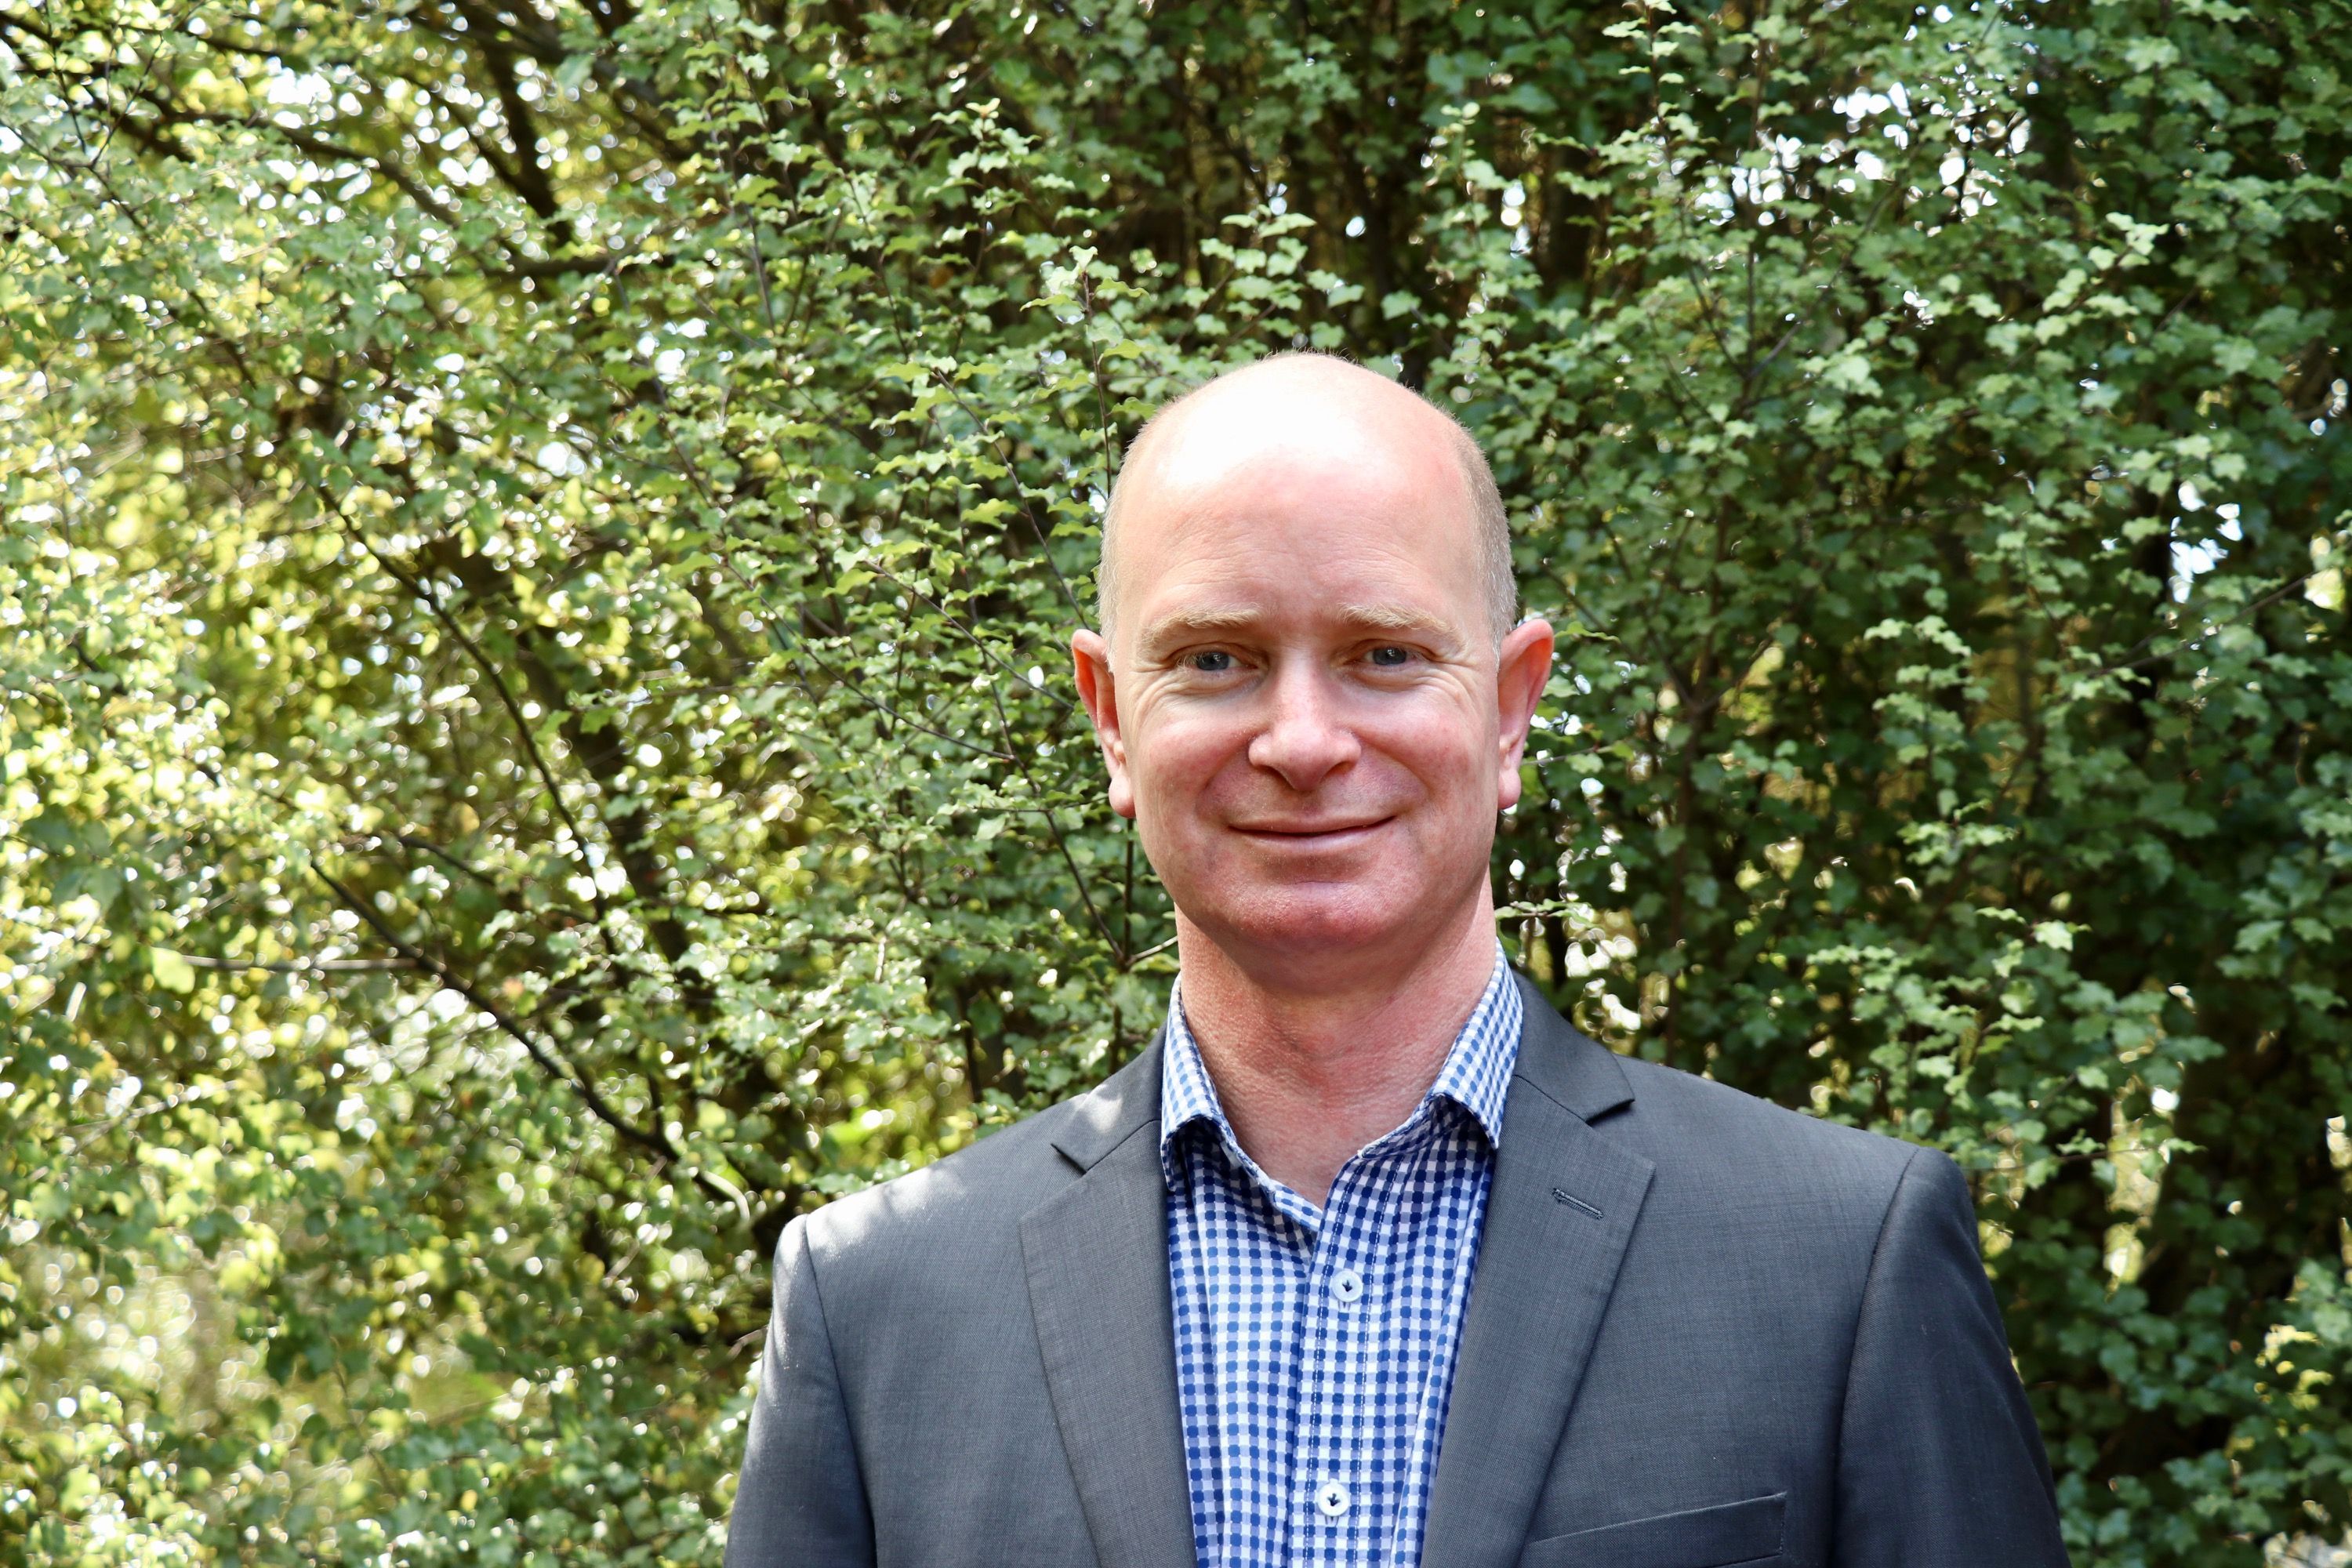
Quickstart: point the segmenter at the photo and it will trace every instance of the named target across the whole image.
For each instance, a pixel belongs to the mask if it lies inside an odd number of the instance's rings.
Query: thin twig
[[[542,1071],[563,1083],[579,1096],[592,1114],[625,1139],[679,1165],[709,1197],[749,1216],[742,1194],[693,1165],[661,1130],[639,1127],[611,1104],[586,1074],[562,1062],[529,1028],[464,977],[427,952],[404,939],[357,893],[314,865],[310,871],[395,952],[428,973],[446,988],[456,993],[518,1043]]]

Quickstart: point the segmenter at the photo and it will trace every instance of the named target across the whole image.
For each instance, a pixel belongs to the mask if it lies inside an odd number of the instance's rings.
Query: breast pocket
[[[1779,1493],[1730,1503],[1642,1518],[1530,1542],[1520,1558],[1520,1568],[1747,1568],[1780,1561],[1782,1545],[1786,1493]]]

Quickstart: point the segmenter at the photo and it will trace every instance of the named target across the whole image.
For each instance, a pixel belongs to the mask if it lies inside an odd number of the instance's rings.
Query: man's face
[[[1280,415],[1212,405],[1158,443],[1122,505],[1112,647],[1084,632],[1076,640],[1080,682],[1109,761],[1113,807],[1135,818],[1146,853],[1186,919],[1247,967],[1409,952],[1416,935],[1446,929],[1486,888],[1496,812],[1518,797],[1517,758],[1549,658],[1550,632],[1538,621],[1515,630],[1497,658],[1465,483],[1438,417],[1392,387],[1368,397],[1344,386],[1336,412],[1301,415],[1294,391]]]

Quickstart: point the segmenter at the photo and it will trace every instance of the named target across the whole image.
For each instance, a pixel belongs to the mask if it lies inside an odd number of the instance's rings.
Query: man
[[[1106,522],[1100,630],[1073,637],[1076,679],[1108,767],[1111,806],[1131,819],[1176,908],[1181,973],[1159,1038],[1101,1087],[914,1174],[793,1222],[778,1247],[775,1304],[732,1524],[730,1568],[1006,1563],[1129,1568],[1280,1564],[1716,1568],[1727,1563],[1993,1568],[2063,1563],[2049,1472],[1979,1258],[1967,1186],[1944,1155],[1790,1113],[1704,1079],[1614,1055],[1577,1033],[1501,962],[1487,867],[1496,814],[1519,797],[1518,763],[1553,655],[1546,623],[1517,621],[1502,504],[1477,449],[1444,414],[1375,374],[1326,357],[1290,354],[1225,375],[1166,409],[1135,442]]]

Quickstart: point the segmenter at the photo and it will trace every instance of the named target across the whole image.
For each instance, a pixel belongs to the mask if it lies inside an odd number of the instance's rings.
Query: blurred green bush
[[[1154,1027],[1172,962],[1165,904],[1101,793],[1062,648],[1088,609],[1096,520],[1124,437],[1157,401],[1221,367],[1292,344],[1338,350],[1430,390],[1486,441],[1512,507],[1525,593],[1570,639],[1497,858],[1512,951],[1592,1035],[1784,1101],[1950,1150],[1978,1184],[1987,1252],[2083,1564],[2224,1564],[2352,1525],[2346,976],[2352,973],[2352,5],[2143,0],[1815,5],[760,5],[742,0],[0,3],[0,1563],[715,1563],[774,1237],[790,1215],[921,1161],[1103,1075]]]

